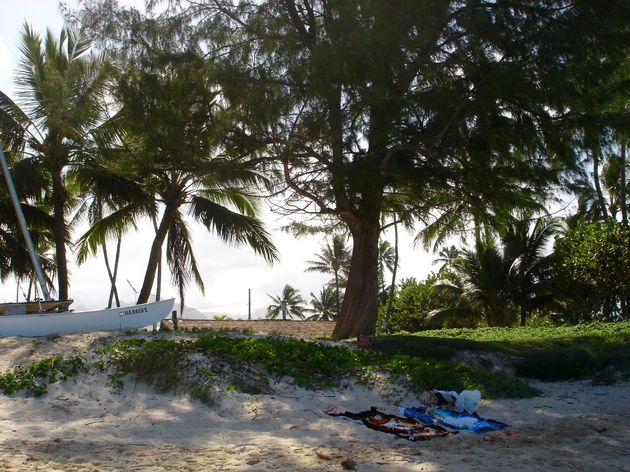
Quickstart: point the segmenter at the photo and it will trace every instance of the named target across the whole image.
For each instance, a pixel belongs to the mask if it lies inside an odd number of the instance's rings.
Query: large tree
[[[401,0],[273,0],[229,2],[224,0],[189,2],[173,0],[165,14],[190,23],[190,32],[204,44],[209,59],[221,68],[222,98],[232,105],[240,121],[229,137],[232,152],[250,156],[279,171],[288,208],[343,221],[353,238],[353,249],[346,293],[333,337],[342,338],[375,331],[378,291],[377,272],[381,214],[391,193],[405,196],[405,214],[413,214],[427,222],[447,216],[449,229],[470,217],[478,225],[511,212],[516,207],[531,206],[560,172],[574,164],[573,133],[583,115],[582,98],[591,101],[588,111],[597,112],[606,95],[592,93],[625,55],[629,2],[529,1],[508,2]]]
[[[579,100],[586,82],[581,76],[588,70],[591,77],[601,77],[620,57],[614,48],[622,43],[629,2],[616,2],[614,6],[572,1],[485,2],[429,1],[314,1],[272,0],[257,3],[241,2],[234,7],[218,0],[202,2],[216,13],[215,23],[230,26],[225,45],[226,77],[241,79],[224,82],[224,94],[242,112],[242,127],[234,136],[235,142],[257,144],[256,153],[278,164],[290,195],[311,203],[310,211],[343,219],[353,237],[353,253],[346,294],[333,337],[338,338],[373,332],[376,318],[379,221],[386,194],[395,191],[411,195],[409,209],[426,218],[456,208],[455,217],[461,220],[468,213],[476,220],[502,215],[542,194],[559,170],[569,168],[574,160],[570,129],[581,110]]]
[[[57,40],[49,30],[44,40],[25,23],[20,44],[20,57],[16,76],[17,90],[17,104],[6,94],[0,92],[0,131],[5,142],[8,136],[11,145],[7,150],[23,161],[21,167],[31,166],[28,172],[31,179],[42,183],[41,197],[48,200],[53,218],[53,229],[55,257],[58,280],[58,295],[61,300],[68,299],[68,274],[66,245],[69,237],[69,229],[67,213],[73,202],[72,193],[67,186],[67,178],[70,173],[80,170],[93,146],[92,132],[103,122],[105,115],[104,95],[107,83],[108,71],[103,57],[89,54],[90,42],[75,30],[64,27]]]

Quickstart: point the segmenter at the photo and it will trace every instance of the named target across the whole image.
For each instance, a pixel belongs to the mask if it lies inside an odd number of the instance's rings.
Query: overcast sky
[[[248,289],[252,291],[252,310],[259,310],[270,303],[267,294],[278,295],[287,283],[299,289],[305,299],[310,300],[310,292],[317,293],[331,277],[314,273],[305,273],[306,261],[312,259],[323,243],[323,236],[296,240],[277,229],[290,222],[265,210],[265,221],[281,254],[281,261],[271,267],[246,247],[238,248],[229,247],[199,226],[191,223],[195,252],[206,289],[204,296],[192,285],[186,292],[186,305],[205,311],[246,316]],[[56,37],[63,23],[56,0],[0,0],[0,89],[15,99],[13,78],[19,52],[17,47],[22,26],[26,20],[41,35],[50,27]],[[123,301],[131,304],[135,299],[133,288],[139,290],[143,279],[153,232],[152,224],[146,221],[140,224],[137,232],[129,232],[123,240],[118,289]],[[70,295],[75,300],[74,309],[97,309],[106,305],[109,292],[109,283],[103,259],[95,258],[78,268],[74,263],[74,256],[70,252],[71,276]],[[430,264],[434,257],[413,246],[413,236],[401,233],[399,279],[406,277],[424,278],[433,268]],[[9,281],[0,287],[0,301],[14,301],[16,297],[16,285]],[[177,295],[177,290],[169,284],[171,278],[168,274],[163,277],[163,298]],[[143,5],[143,0],[127,0],[118,3],[124,4]],[[75,228],[74,236],[78,237],[85,228]],[[109,254],[114,254],[115,246],[112,241]]]

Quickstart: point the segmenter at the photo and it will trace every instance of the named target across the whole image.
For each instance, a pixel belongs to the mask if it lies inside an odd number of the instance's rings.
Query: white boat
[[[96,331],[109,331],[128,330],[147,327],[159,322],[171,312],[175,299],[166,300],[131,306],[84,312],[66,311],[72,300],[62,301],[54,301],[50,297],[45,278],[34,247],[9,170],[2,146],[0,146],[0,169],[5,179],[21,230],[28,248],[30,257],[37,274],[44,300],[40,302],[30,302],[6,304],[0,309],[0,337],[15,336],[45,336],[57,334],[82,333]]]
[[[174,304],[174,299],[168,299],[150,303],[92,311],[80,312],[49,312],[24,314],[0,315],[0,337],[15,336],[42,336],[99,331],[122,331],[148,327],[159,322],[170,314]]]

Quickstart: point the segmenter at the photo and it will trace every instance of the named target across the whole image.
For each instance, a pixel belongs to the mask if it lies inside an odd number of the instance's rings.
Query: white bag
[[[463,390],[457,397],[455,403],[455,407],[457,410],[464,411],[470,414],[475,413],[479,407],[479,403],[481,399],[481,394],[479,390]]]

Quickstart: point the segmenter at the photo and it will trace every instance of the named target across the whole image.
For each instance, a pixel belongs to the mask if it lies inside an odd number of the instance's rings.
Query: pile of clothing
[[[490,419],[481,418],[477,413],[481,396],[479,390],[465,390],[460,393],[452,391],[432,390],[422,394],[420,398],[421,405],[412,407],[398,406],[399,415],[391,415],[382,412],[373,407],[367,411],[355,413],[347,411],[340,412],[337,407],[331,407],[323,411],[329,415],[359,422],[372,429],[392,434],[411,441],[424,440],[454,434],[459,430],[465,430],[475,433],[483,433],[502,430],[510,426],[502,422]]]

